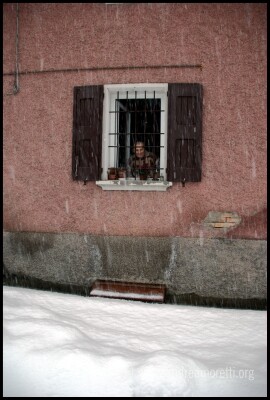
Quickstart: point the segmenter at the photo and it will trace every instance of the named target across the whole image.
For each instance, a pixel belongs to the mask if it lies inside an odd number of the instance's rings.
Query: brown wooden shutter
[[[168,144],[167,167],[167,178],[169,181],[182,182],[196,182],[201,181],[202,147],[202,85],[195,83],[187,84],[177,83],[168,85]]]
[[[74,180],[93,181],[101,179],[101,154],[102,132],[103,95],[103,86],[101,85],[96,86],[74,87],[73,121],[73,146],[72,169],[72,175]]]

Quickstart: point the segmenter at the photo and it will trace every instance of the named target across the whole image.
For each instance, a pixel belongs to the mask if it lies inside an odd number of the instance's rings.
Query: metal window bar
[[[144,129],[144,139],[143,141],[145,145],[146,140],[145,136],[146,128],[147,121],[146,106],[146,90],[144,93],[145,97],[144,98],[144,121],[143,125]]]
[[[137,113],[137,91],[135,91],[135,104],[134,102],[135,108],[135,119],[134,123],[135,129],[134,127],[135,133],[135,144],[137,141],[137,117],[136,119]]]
[[[154,119],[153,126],[154,130],[153,128],[153,133],[155,133],[155,128],[156,128],[155,124],[156,120],[155,116],[156,117],[155,102],[155,90],[154,93],[154,100],[153,104],[154,110],[152,109]],[[155,135],[153,136],[154,140],[154,147],[156,144],[156,137]],[[159,156],[160,158],[160,153]]]
[[[115,143],[117,144],[116,153],[115,155],[114,153],[114,167],[118,167],[118,150],[119,152],[118,146],[119,136],[117,135],[115,135],[114,142]],[[118,135],[119,133],[119,118],[115,118],[116,124],[115,131]],[[115,115],[119,115],[120,110],[119,107],[119,90],[117,93],[117,108],[118,114]],[[116,101],[115,103],[115,108],[116,106]]]
[[[125,166],[129,165],[128,164],[128,160],[130,156],[130,142],[131,124],[131,119],[128,104],[128,90],[126,94],[127,104],[127,109],[128,113],[126,116],[126,134],[125,143],[126,147],[125,154]]]

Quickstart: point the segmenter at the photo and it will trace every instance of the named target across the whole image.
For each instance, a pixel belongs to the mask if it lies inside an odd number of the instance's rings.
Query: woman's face
[[[135,151],[136,157],[141,158],[144,156],[144,150],[145,152],[144,145],[141,143],[137,143],[135,147]]]

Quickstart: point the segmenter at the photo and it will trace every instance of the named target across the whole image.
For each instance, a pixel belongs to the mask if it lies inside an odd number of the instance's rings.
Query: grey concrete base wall
[[[74,234],[28,233],[4,232],[3,245],[4,265],[8,273],[21,274],[43,280],[57,283],[81,285],[91,285],[97,279],[110,279],[133,282],[160,283],[166,284],[169,293],[176,295],[192,293],[202,296],[212,296],[217,298],[266,299],[267,295],[266,280],[266,240],[243,240],[166,237],[151,238],[147,237],[103,236],[97,236]]]

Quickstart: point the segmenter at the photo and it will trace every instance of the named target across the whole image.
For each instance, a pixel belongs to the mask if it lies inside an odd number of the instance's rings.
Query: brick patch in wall
[[[203,222],[203,225],[210,228],[227,230],[233,228],[234,228],[239,225],[241,221],[241,217],[235,212],[224,212],[210,211],[207,216]]]

